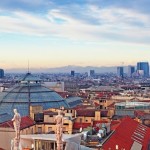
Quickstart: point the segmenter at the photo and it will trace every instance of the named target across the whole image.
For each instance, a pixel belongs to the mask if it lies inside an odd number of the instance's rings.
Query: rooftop
[[[21,135],[21,139],[32,139],[47,140],[56,141],[56,135],[54,134],[35,134],[31,135]],[[80,137],[82,135],[80,134],[63,134],[63,139],[61,140],[66,141],[66,140],[74,137],[78,137],[76,136]]]
[[[21,130],[25,128],[29,127],[35,124],[34,120],[33,120],[29,117],[27,116],[25,116],[21,118],[21,122],[20,127]],[[1,124],[0,123],[0,127],[9,128],[14,128],[13,123],[11,120],[8,121]]]
[[[49,88],[42,86],[38,78],[34,77],[32,74],[28,73],[27,73],[23,79],[21,79],[21,82],[20,82],[11,88],[7,89],[0,93],[0,114],[8,113],[9,115],[13,114],[13,109],[17,109],[21,116],[27,116],[29,113],[29,106],[33,106],[38,105],[42,106],[44,110],[50,108],[59,108],[62,106],[64,106],[66,108],[70,107],[69,106],[64,98],[62,98],[59,94],[54,91],[49,89]],[[1,121],[3,122],[7,120],[5,119]]]
[[[94,117],[95,115],[95,109],[80,109],[76,110],[77,112],[77,116],[91,117]]]
[[[80,97],[70,97],[66,99],[67,102],[70,108],[76,107],[77,105],[81,105],[82,103],[82,98]]]
[[[29,82],[38,82],[43,81],[41,79],[35,76],[30,73],[28,73],[22,78],[18,79],[20,82],[24,81]]]
[[[118,87],[119,88],[112,86],[96,86],[88,88],[87,87],[86,91],[95,91],[96,92],[101,91],[114,92],[118,91],[122,91],[124,89],[122,89]]]
[[[1,114],[0,115],[0,123],[7,121],[12,119],[13,116],[7,113],[3,113]]]
[[[142,107],[146,106],[150,106],[150,102],[123,102],[119,103],[115,103],[115,106],[123,106],[131,108],[130,107],[142,106]]]
[[[150,141],[150,128],[147,127],[128,117],[125,117],[120,124],[116,129],[110,138],[104,143],[103,148],[104,150],[113,149],[111,150],[116,149],[116,145],[118,145],[118,148],[121,149],[121,148],[127,150],[135,149],[138,150],[146,150],[148,149],[148,145]],[[138,145],[138,149],[134,148],[137,146],[135,145]]]

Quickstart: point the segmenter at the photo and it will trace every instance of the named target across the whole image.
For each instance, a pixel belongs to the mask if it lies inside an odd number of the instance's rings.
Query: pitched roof
[[[12,117],[11,115],[7,113],[3,113],[1,114],[0,115],[0,123],[6,122],[7,121],[11,119],[12,119],[13,115]]]
[[[105,150],[112,149],[116,149],[116,146],[117,144],[119,149],[124,148],[125,150],[129,150],[133,148],[133,146],[137,145],[137,144],[141,145],[142,149],[140,150],[146,150],[148,149],[148,145],[150,141],[150,128],[147,127],[128,117],[125,117],[120,124],[116,129],[114,133],[112,135],[103,145],[103,149]]]
[[[121,121],[119,120],[115,120],[111,121],[111,126],[110,124],[111,131],[116,130],[116,128],[120,125]]]
[[[112,98],[110,97],[114,94],[111,92],[96,92],[96,98]]]
[[[95,115],[95,109],[80,109],[76,110],[77,112],[77,116],[91,117],[94,117]]]
[[[82,129],[86,128],[92,125],[90,124],[92,123],[81,123],[75,122],[73,125],[73,129],[80,129],[82,126]]]
[[[94,102],[94,106],[97,107],[98,107],[100,106],[101,105],[96,102]]]
[[[139,112],[139,110],[135,110],[134,113],[135,117],[138,117],[139,118],[145,115],[145,112],[140,110]]]
[[[92,106],[88,105],[85,105],[81,104],[82,105],[79,105],[73,108],[76,110],[85,109],[87,109]],[[95,108],[95,107],[94,106],[94,108]]]
[[[68,97],[69,93],[70,92],[64,91],[66,92],[57,92],[60,96],[64,98]]]
[[[67,102],[70,108],[73,108],[77,106],[82,104],[82,98],[80,97],[70,97],[66,99]]]
[[[110,108],[114,108],[115,107],[115,103],[117,102],[114,102],[112,103],[106,107]]]
[[[29,117],[27,116],[25,116],[21,118],[21,122],[20,127],[21,130],[31,126],[35,124],[34,120],[33,120]],[[9,128],[14,128],[13,123],[11,120],[8,121],[1,124],[0,123],[0,127]]]

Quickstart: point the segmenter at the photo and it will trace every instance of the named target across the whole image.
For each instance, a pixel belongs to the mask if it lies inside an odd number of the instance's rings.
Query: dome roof
[[[29,105],[32,106],[36,106],[38,105],[43,106],[43,109],[54,108],[60,108],[61,106],[68,107],[68,105],[65,99],[63,99],[60,95],[53,91],[41,85],[41,80],[28,73],[23,79],[19,80],[19,83],[17,84],[12,88],[5,90],[1,93],[0,94],[0,114],[6,113],[7,112],[9,114],[13,114],[13,109],[15,109],[16,108],[21,115],[21,116],[25,116],[29,114]]]

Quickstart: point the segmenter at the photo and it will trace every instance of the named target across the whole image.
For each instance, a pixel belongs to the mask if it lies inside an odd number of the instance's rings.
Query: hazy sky
[[[69,65],[90,66],[110,66],[119,65],[124,62],[124,65],[132,64],[134,65],[138,61],[150,61],[150,0],[5,0],[0,2],[0,68],[23,68],[27,67],[28,59],[30,62],[30,67],[40,68],[49,67],[53,67]]]

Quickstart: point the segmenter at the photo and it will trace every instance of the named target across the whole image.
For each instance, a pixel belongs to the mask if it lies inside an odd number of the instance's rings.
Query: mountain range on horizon
[[[30,71],[28,72],[34,73],[70,73],[72,69],[73,71],[74,69],[75,73],[82,73],[89,72],[91,70],[95,70],[95,73],[116,73],[117,71],[117,66],[108,66],[110,67],[104,66],[97,67],[95,66],[84,66],[86,67],[80,66],[75,66],[70,65],[61,67],[49,68],[30,68]],[[6,69],[5,72],[8,73],[27,73],[28,71],[27,68],[13,68],[11,69]],[[127,66],[124,66],[124,72],[128,71],[127,70]]]

